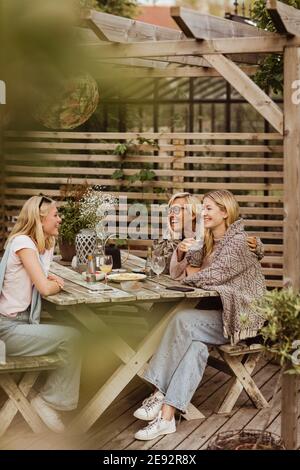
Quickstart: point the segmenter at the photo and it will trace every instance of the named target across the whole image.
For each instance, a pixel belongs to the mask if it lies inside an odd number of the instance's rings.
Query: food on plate
[[[114,273],[116,274],[112,274],[108,275],[108,280],[111,281],[117,282],[128,281],[139,281],[145,279],[147,276],[145,274],[131,273]]]

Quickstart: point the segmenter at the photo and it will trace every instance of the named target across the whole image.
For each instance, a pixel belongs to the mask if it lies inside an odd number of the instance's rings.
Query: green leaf
[[[113,174],[111,176],[112,179],[123,179],[124,177],[124,171],[122,169],[118,169],[116,170],[115,170]]]

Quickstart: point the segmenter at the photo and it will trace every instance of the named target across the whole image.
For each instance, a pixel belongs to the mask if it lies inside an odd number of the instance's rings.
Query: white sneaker
[[[31,404],[44,423],[53,431],[57,433],[62,433],[65,431],[65,427],[57,411],[52,408],[38,395],[31,400]]]
[[[162,435],[170,434],[176,432],[175,418],[173,417],[171,421],[166,420],[161,417],[161,412],[160,410],[158,416],[150,423],[144,428],[140,430],[135,434],[135,438],[139,440],[151,440]]]
[[[164,395],[159,391],[156,391],[156,392],[152,394],[142,402],[142,406],[135,411],[133,415],[140,420],[151,421],[157,417],[161,408],[163,404]]]

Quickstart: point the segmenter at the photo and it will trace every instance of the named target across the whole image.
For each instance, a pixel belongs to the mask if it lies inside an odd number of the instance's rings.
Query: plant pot
[[[286,450],[279,436],[273,433],[267,431],[249,430],[244,430],[242,431],[226,431],[218,434],[211,439],[206,450]]]
[[[69,243],[68,241],[61,239],[59,239],[59,246],[61,257],[63,261],[72,261],[72,260],[76,253],[75,248],[75,243]]]

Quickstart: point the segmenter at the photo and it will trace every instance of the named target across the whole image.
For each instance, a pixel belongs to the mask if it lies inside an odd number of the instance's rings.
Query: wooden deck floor
[[[134,381],[111,406],[86,435],[74,437],[70,435],[62,436],[51,433],[36,435],[32,433],[20,417],[16,417],[12,425],[5,435],[0,440],[0,449],[92,449],[115,450],[121,449],[132,450],[140,449],[167,450],[180,449],[188,450],[205,449],[210,439],[217,433],[221,431],[246,428],[251,429],[262,429],[268,410],[256,410],[244,393],[240,396],[237,405],[230,415],[218,415],[214,413],[215,406],[223,395],[228,381],[228,376],[208,366],[203,380],[194,397],[193,402],[204,414],[206,418],[202,420],[188,421],[182,420],[177,426],[177,432],[171,435],[158,438],[152,441],[143,442],[134,440],[134,434],[140,427],[142,423],[133,417],[133,411],[149,393],[149,387],[138,379]],[[262,360],[255,370],[256,381],[266,398],[271,399],[278,374],[278,367],[272,363]],[[280,434],[280,395],[279,393],[272,410],[268,430]],[[300,418],[299,418],[298,433],[300,437]]]

